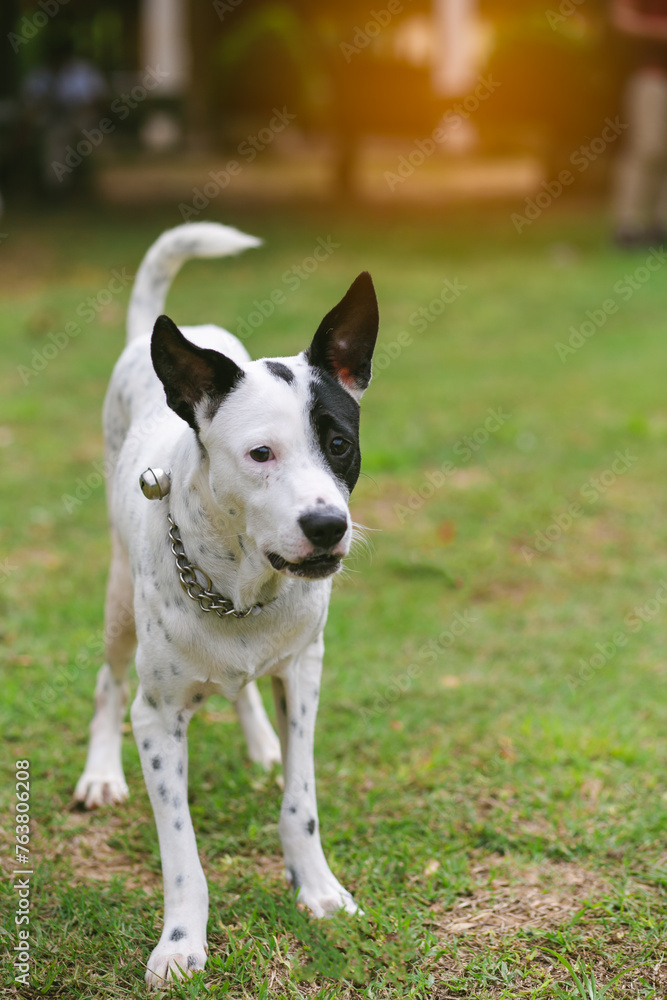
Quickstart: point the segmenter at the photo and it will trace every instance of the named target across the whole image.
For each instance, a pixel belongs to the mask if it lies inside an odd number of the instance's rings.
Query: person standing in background
[[[614,181],[613,200],[614,240],[622,249],[663,244],[667,239],[667,0],[612,0],[612,25],[621,34],[631,59],[632,69],[625,88],[625,115],[629,126],[626,146],[617,163]]]
[[[88,160],[83,168],[58,174],[53,165],[65,161],[68,147],[84,137],[84,129],[94,128],[98,124],[102,102],[108,95],[107,84],[101,71],[88,59],[77,54],[71,39],[64,39],[53,48],[46,61],[30,70],[22,85],[22,96],[25,114],[32,135],[34,180],[37,191],[47,199],[62,198],[83,187],[91,166]]]

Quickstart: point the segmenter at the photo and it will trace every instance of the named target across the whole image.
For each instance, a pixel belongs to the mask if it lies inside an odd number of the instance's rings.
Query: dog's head
[[[240,366],[216,350],[198,347],[185,338],[171,320],[163,316],[156,321],[152,342],[153,365],[165,389],[168,405],[192,427],[199,440],[208,463],[210,490],[223,518],[243,521],[241,529],[276,572],[313,579],[328,577],[338,569],[351,544],[352,528],[347,501],[360,472],[359,402],[371,379],[371,361],[378,330],[378,306],[370,276],[365,271],[357,278],[339,304],[324,317],[308,349],[296,357],[258,360]]]

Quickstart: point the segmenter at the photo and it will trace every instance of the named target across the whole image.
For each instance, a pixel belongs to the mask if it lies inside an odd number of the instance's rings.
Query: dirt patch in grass
[[[135,863],[120,851],[109,844],[109,840],[118,830],[120,823],[114,822],[104,827],[92,827],[73,836],[69,842],[73,876],[77,883],[86,883],[90,881],[109,882],[116,876],[131,875],[133,886],[142,888],[151,893],[159,889],[160,879],[158,875],[148,870],[145,866]]]
[[[600,876],[575,863],[555,863],[547,860],[520,870],[514,861],[493,855],[470,870],[477,884],[470,896],[461,899],[449,911],[442,911],[437,905],[431,909],[433,923],[445,937],[462,934],[484,935],[505,933],[522,929],[540,929],[557,928],[568,921],[587,904],[592,905],[610,892],[610,887]]]
[[[54,836],[52,832],[46,838],[38,828],[33,833],[33,842],[36,853],[40,858],[59,861],[66,860],[71,867],[71,875],[67,876],[71,884],[86,885],[92,881],[107,883],[117,876],[131,875],[133,888],[141,888],[150,895],[161,890],[161,877],[145,863],[134,861],[117,846],[110,842],[121,834],[128,834],[128,823],[126,817],[114,816],[104,816],[103,822],[97,814],[74,810],[63,818],[59,836]]]
[[[630,880],[625,885],[626,916],[614,919],[618,894],[603,876],[575,862],[546,861],[521,866],[515,859],[493,855],[483,858],[470,869],[475,885],[469,894],[447,909],[438,905],[431,907],[430,924],[448,955],[435,963],[436,997],[461,997],[458,987],[462,976],[467,983],[483,965],[505,966],[497,977],[497,986],[485,977],[483,991],[474,996],[506,997],[511,982],[512,997],[553,996],[552,987],[575,989],[569,973],[552,952],[566,956],[580,975],[579,959],[588,975],[592,973],[599,989],[610,982],[623,968],[627,971],[608,995],[612,997],[667,995],[667,963],[663,963],[663,946],[632,934],[633,909],[657,901],[652,887]]]
[[[282,855],[277,854],[272,856],[262,855],[258,855],[251,857],[250,862],[254,870],[260,875],[272,883],[283,884],[285,880],[285,862]]]

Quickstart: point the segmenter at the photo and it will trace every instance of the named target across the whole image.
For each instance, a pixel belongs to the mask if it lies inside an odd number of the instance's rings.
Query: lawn
[[[296,908],[282,877],[278,836],[279,778],[248,763],[232,706],[213,698],[190,725],[190,806],[211,896],[208,969],[172,993],[178,997],[291,998],[548,998],[578,995],[573,975],[594,977],[593,998],[617,976],[608,998],[665,996],[667,752],[667,488],[665,484],[667,258],[642,251],[626,256],[608,246],[604,215],[592,205],[556,205],[518,235],[505,208],[384,217],[365,211],[215,209],[220,217],[266,239],[265,245],[234,260],[191,263],[174,283],[167,310],[178,323],[213,321],[252,333],[245,342],[254,356],[297,353],[361,269],[371,270],[379,294],[381,330],[375,377],[362,405],[363,474],[353,498],[353,518],[372,529],[333,591],[316,750],[322,839],[331,867],[362,904],[365,915],[314,922]],[[108,551],[99,417],[106,381],[123,343],[129,277],[159,231],[181,221],[176,210],[142,214],[102,211],[4,218],[1,256],[0,541],[1,722],[6,752],[2,788],[4,945],[10,957],[17,940],[13,813],[16,761],[30,761],[32,987],[15,983],[11,957],[3,961],[4,995],[91,999],[143,997],[143,967],[161,928],[160,862],[153,821],[129,725],[123,746],[130,803],[89,814],[71,808],[72,790],[83,767],[100,645]],[[269,318],[260,316],[275,289],[285,293]],[[308,259],[317,246],[329,248],[314,271]]]

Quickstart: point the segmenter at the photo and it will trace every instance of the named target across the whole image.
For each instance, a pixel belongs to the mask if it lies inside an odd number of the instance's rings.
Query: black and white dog
[[[192,715],[211,693],[221,693],[235,703],[252,759],[269,766],[283,758],[285,787],[279,826],[287,877],[298,898],[319,918],[341,908],[354,913],[357,904],[329,870],[320,842],[312,755],[331,579],[350,550],[353,531],[347,501],[360,473],[359,401],[371,378],[371,360],[378,329],[378,307],[370,275],[362,273],[322,321],[308,349],[297,356],[253,361],[236,337],[214,325],[178,329],[162,312],[169,284],[186,258],[235,254],[261,241],[220,224],[186,224],[163,234],[148,252],[137,274],[128,313],[128,345],[114,369],[104,409],[112,551],[106,606],[107,661],[99,672],[87,763],[74,796],[88,807],[123,801],[128,794],[121,763],[121,726],[126,705],[128,666],[134,650],[140,683],[130,715],[157,824],[164,880],[164,929],[146,967],[149,987],[205,967],[208,895],[187,802],[187,726]],[[272,678],[280,741],[274,733],[253,681],[265,675]]]

